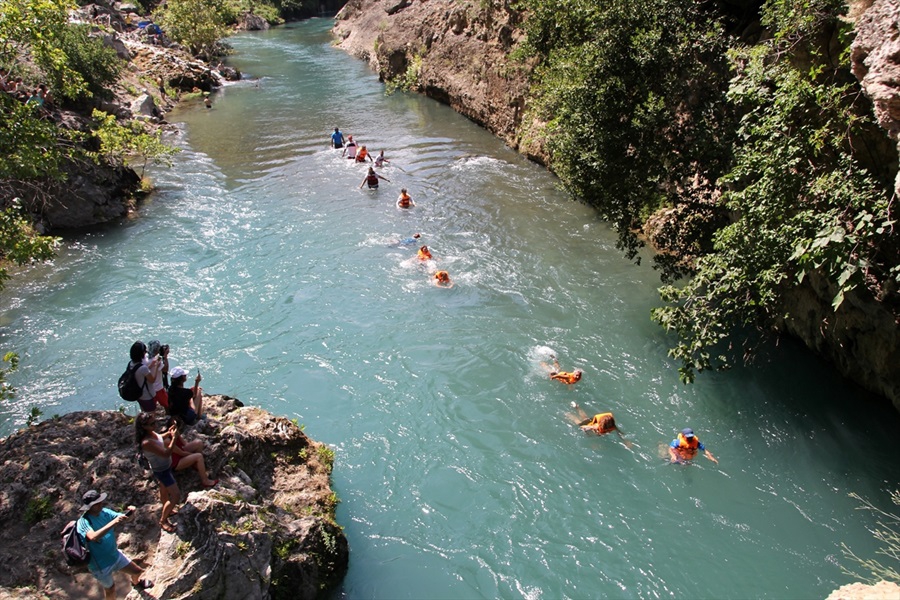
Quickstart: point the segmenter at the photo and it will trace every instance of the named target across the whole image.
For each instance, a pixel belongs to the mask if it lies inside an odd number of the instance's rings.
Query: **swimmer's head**
[[[339,128],[338,127],[334,127],[334,132],[336,132],[336,134],[339,130]]]
[[[353,139],[353,135],[348,135],[348,140],[352,140]]]
[[[437,271],[434,276],[436,280],[440,281],[441,282],[449,282],[449,275],[447,271]]]
[[[415,239],[419,239],[421,236],[421,234],[417,233],[415,233],[412,237]]]
[[[361,145],[361,147],[360,145],[361,149],[366,149],[366,145]]]
[[[405,188],[401,188],[401,194],[405,194],[407,193],[407,189]]]
[[[368,171],[370,174],[374,174],[374,170],[371,166],[370,168],[369,166]]]

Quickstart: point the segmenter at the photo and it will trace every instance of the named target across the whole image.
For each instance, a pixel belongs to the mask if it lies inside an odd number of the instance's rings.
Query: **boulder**
[[[162,532],[158,525],[160,509],[157,484],[135,459],[132,418],[119,411],[76,412],[21,430],[0,442],[0,598],[100,597],[99,583],[88,573],[67,566],[60,552],[59,532],[67,521],[77,518],[81,495],[90,488],[105,491],[113,509],[132,504],[139,508],[132,520],[117,529],[119,548],[147,567],[146,577],[154,581],[153,597],[161,599],[252,598],[314,598],[340,581],[347,568],[349,548],[342,530],[334,521],[335,496],[330,487],[332,451],[307,437],[296,424],[223,395],[204,398],[210,417],[185,437],[204,440],[207,467],[220,481],[216,487],[204,490],[195,471],[178,471],[177,479],[185,499],[173,519],[175,533]]]

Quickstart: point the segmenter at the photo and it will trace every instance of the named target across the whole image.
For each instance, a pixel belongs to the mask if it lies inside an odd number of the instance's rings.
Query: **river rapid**
[[[2,349],[19,351],[18,398],[0,406],[0,434],[20,428],[34,405],[47,417],[74,410],[118,408],[115,385],[134,339],[158,339],[172,346],[172,365],[202,370],[206,392],[228,394],[301,422],[309,435],[335,448],[334,488],[341,501],[336,515],[351,543],[350,569],[337,598],[818,598],[852,579],[840,572],[842,542],[867,559],[878,548],[867,530],[876,520],[847,495],[856,491],[885,509],[899,480],[900,420],[892,408],[843,380],[830,367],[789,341],[764,350],[755,365],[700,376],[696,384],[684,387],[665,351],[672,340],[649,319],[659,281],[647,258],[637,267],[614,248],[615,236],[590,208],[563,195],[553,176],[445,106],[413,94],[388,94],[367,66],[332,47],[328,20],[314,20],[264,32],[237,34],[230,62],[249,78],[214,93],[212,109],[190,103],[169,116],[180,128],[171,140],[183,148],[171,167],[152,170],[158,189],[132,221],[69,236],[53,264],[35,266],[6,286],[0,318]],[[357,189],[366,171],[327,146],[334,125],[390,159],[379,190]],[[698,458],[692,466],[667,465],[664,445],[689,425],[721,463]],[[573,402],[589,413],[613,411],[632,449],[614,436],[587,436],[568,420]],[[584,369],[583,381],[569,387],[549,380],[541,365],[553,353],[567,370]],[[418,262],[413,247],[397,244],[416,231],[435,254],[433,263]],[[442,290],[430,282],[433,269],[446,269],[456,285]],[[407,187],[417,206],[405,211],[393,206],[401,187]]]

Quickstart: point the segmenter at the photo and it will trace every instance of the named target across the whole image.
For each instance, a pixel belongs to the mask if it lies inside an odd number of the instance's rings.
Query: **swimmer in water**
[[[668,450],[671,462],[674,463],[687,463],[693,459],[699,452],[703,452],[708,459],[718,464],[718,460],[711,454],[699,440],[691,428],[684,428],[670,444]]]
[[[417,243],[421,236],[421,233],[415,233],[410,237],[400,240],[397,244],[401,246],[408,246]]]
[[[448,271],[438,270],[440,271],[435,272],[433,276],[434,284],[439,287],[452,288],[454,284],[450,279]]]
[[[559,381],[568,385],[576,384],[582,378],[583,370],[577,369],[572,372],[561,371],[559,364],[555,356],[553,357],[553,367],[542,362],[541,364],[549,373],[550,379]]]
[[[572,401],[572,408],[576,411],[573,413],[568,413],[568,418],[575,424],[587,433],[592,433],[601,436],[615,431],[626,446],[631,449],[633,443],[628,440],[626,440],[618,427],[612,412],[600,413],[591,417],[576,403]]]
[[[415,203],[411,199],[408,193],[406,188],[402,188],[400,195],[397,201],[397,206],[400,208],[410,208],[415,206]]]
[[[430,251],[426,245],[422,245],[419,249],[417,253],[417,257],[422,261],[432,260],[432,255]]]
[[[390,180],[376,173],[372,167],[368,167],[368,173],[359,186],[359,189],[362,189],[363,185],[367,184],[369,189],[378,189],[379,185],[379,179],[384,180],[390,182]]]
[[[382,167],[386,163],[390,163],[390,160],[386,159],[384,155],[384,150],[380,150],[379,154],[374,160],[374,167]]]

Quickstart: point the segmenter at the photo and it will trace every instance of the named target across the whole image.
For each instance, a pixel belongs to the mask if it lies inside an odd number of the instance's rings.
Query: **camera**
[[[170,348],[168,344],[164,344],[166,345],[161,345],[159,351],[160,356],[165,357],[169,352],[169,348]]]

